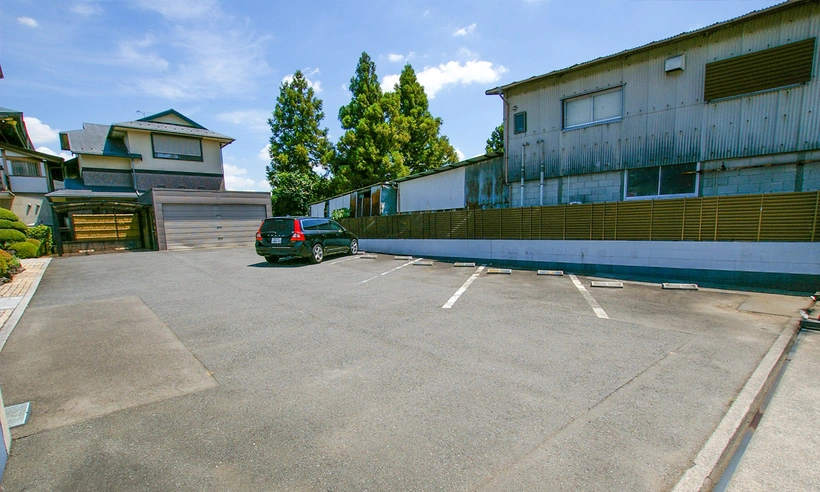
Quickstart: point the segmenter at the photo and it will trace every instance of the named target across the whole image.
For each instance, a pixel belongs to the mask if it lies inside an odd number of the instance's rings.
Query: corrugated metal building
[[[820,85],[817,81],[817,38],[820,33],[820,7],[817,2],[797,0],[592,61],[488,90],[488,95],[500,95],[503,100],[506,143],[505,174],[511,207],[664,198],[811,191],[820,189]]]

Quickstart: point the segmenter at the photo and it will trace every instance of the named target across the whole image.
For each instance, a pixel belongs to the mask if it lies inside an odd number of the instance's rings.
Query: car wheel
[[[353,255],[357,254],[359,248],[357,239],[352,239],[350,243],[349,249],[349,253]]]
[[[277,256],[265,256],[265,260],[269,263],[276,263],[279,259],[279,257]]]
[[[312,249],[312,253],[310,257],[310,262],[314,264],[319,264],[323,259],[324,253],[324,249],[321,243],[315,243]]]

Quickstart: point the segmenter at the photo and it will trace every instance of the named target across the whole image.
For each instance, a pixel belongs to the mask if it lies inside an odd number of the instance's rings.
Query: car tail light
[[[256,233],[256,240],[258,241],[262,241],[261,228],[261,224],[260,226]]]
[[[305,237],[301,227],[300,220],[294,220],[294,231],[291,237],[291,241],[305,241]]]

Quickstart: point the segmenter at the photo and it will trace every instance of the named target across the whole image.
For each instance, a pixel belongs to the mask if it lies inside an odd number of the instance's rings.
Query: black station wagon
[[[277,262],[279,258],[292,256],[307,258],[313,263],[320,263],[326,255],[341,253],[357,254],[358,250],[358,237],[333,220],[313,217],[275,217],[265,219],[257,232],[255,245],[256,253],[271,263]]]

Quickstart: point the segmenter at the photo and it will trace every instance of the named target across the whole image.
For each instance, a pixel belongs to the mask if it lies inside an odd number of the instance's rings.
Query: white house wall
[[[456,209],[465,207],[465,167],[460,167],[455,169],[398,183],[399,189],[399,212],[403,213],[416,211]]]
[[[135,167],[140,170],[165,171],[191,173],[223,174],[221,147],[219,141],[201,139],[203,162],[196,161],[154,158],[150,132],[128,131],[127,138],[127,145],[130,152],[141,154],[142,160],[135,160]]]

